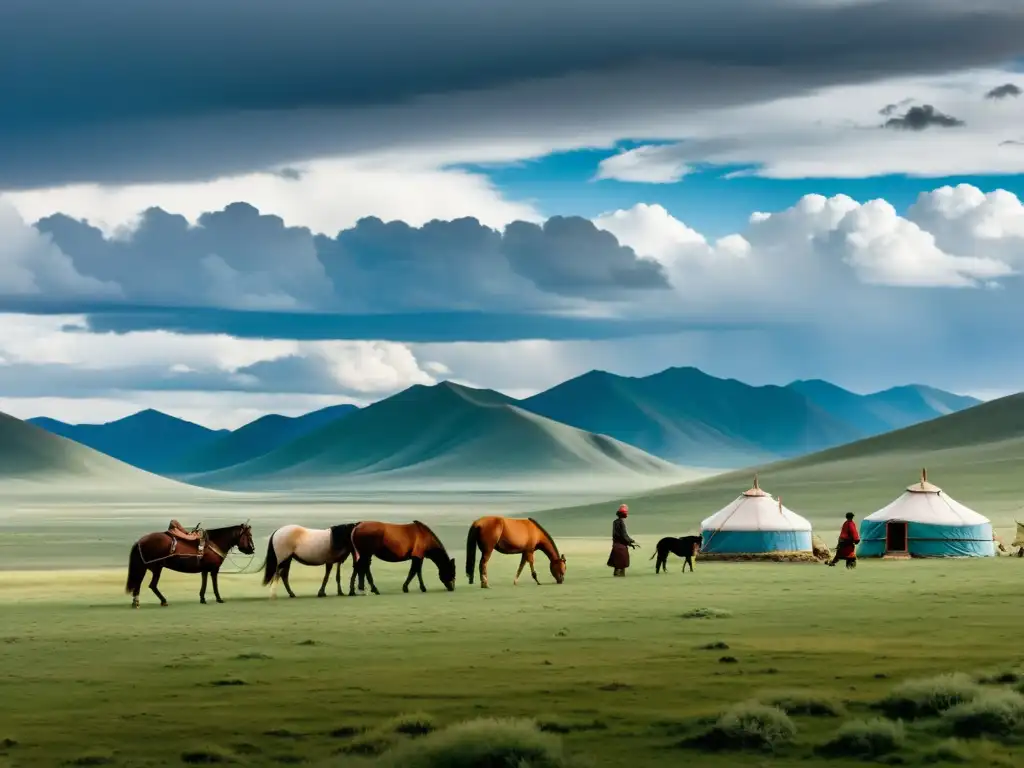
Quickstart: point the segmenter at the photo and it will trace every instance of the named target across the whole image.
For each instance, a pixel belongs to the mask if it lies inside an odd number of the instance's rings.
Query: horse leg
[[[285,588],[290,598],[295,598],[296,596],[290,587],[289,580],[290,568],[293,561],[290,557],[282,564],[279,572],[281,581]]]
[[[336,577],[337,591],[338,596],[344,596],[344,593],[342,589],[341,578],[341,566],[342,562],[337,563],[336,573]]]
[[[409,590],[409,585],[415,576],[417,569],[417,565],[422,563],[422,559],[414,557],[411,560],[411,566],[407,578],[403,584],[402,591],[407,594]]]
[[[492,554],[491,550],[482,552],[479,566],[480,582],[481,588],[489,588],[487,572],[487,565]]]
[[[524,552],[522,555],[520,563],[513,581],[513,585],[516,586],[523,570],[527,562],[527,554]]]
[[[326,563],[326,569],[322,584],[318,592],[317,597],[326,597],[326,589],[331,573],[333,567],[333,563]],[[338,569],[340,574],[340,566],[339,564]]]
[[[219,593],[218,582],[219,569],[214,568],[211,572],[212,584],[215,597],[217,603],[224,603],[224,601]]]
[[[418,580],[420,591],[424,593],[428,590],[427,589],[424,583],[422,574],[423,566],[423,561],[421,558],[417,567],[416,573]]]
[[[534,557],[534,553],[535,552],[531,551],[526,554],[526,558],[528,563],[530,567],[531,575],[536,584],[540,584],[535,567]]]
[[[208,573],[205,569],[201,573],[201,587],[199,595],[201,604],[206,604],[206,597],[205,597],[207,589]]]
[[[367,555],[365,561],[365,568],[363,572],[367,581],[368,581],[371,589],[371,594],[378,595],[380,594],[374,583],[370,569],[371,560],[372,556]]]
[[[158,589],[158,584],[160,576],[162,572],[162,567],[157,567],[152,569],[152,576],[149,587],[159,599],[162,607],[166,607],[168,604],[165,598]]]

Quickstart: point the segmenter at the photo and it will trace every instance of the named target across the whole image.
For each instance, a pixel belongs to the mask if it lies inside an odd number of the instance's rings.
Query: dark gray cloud
[[[884,128],[903,130],[921,131],[931,127],[940,127],[944,128],[959,127],[965,125],[964,121],[939,111],[929,104],[910,107],[903,115],[888,118],[884,124]]]
[[[988,99],[1001,100],[1010,97],[1018,97],[1024,92],[1020,87],[1012,83],[1007,83],[991,89],[984,97]]]
[[[192,227],[185,218],[154,207],[145,212],[131,235],[110,238],[88,223],[60,214],[42,219],[35,227],[49,237],[83,279],[99,280],[117,288],[106,304],[97,304],[95,294],[84,294],[79,301],[55,292],[27,297],[3,296],[4,286],[0,283],[0,310],[87,312],[108,307],[127,317],[139,313],[158,318],[160,308],[200,308],[271,314],[343,313],[347,316],[422,313],[496,312],[509,314],[563,310],[579,306],[579,302],[627,298],[640,292],[670,288],[660,264],[640,257],[587,219],[555,217],[542,225],[515,221],[503,234],[471,218],[430,222],[421,227],[369,217],[334,237],[315,236],[306,228],[286,226],[278,216],[264,215],[246,203],[234,203],[221,211],[204,213]]]
[[[358,3],[329,0],[184,0],[162,5],[124,0],[6,0],[0,6],[0,89],[5,117],[0,122],[0,187],[19,188],[75,181],[116,181],[203,178],[297,161],[318,155],[473,136],[488,128],[512,138],[531,130],[594,128],[595,120],[618,123],[624,107],[657,110],[674,101],[694,108],[742,103],[832,84],[1001,63],[1024,53],[1024,8],[1012,1],[894,0],[812,4],[802,0],[721,0],[713,4],[667,4],[659,0],[622,0],[595,11],[591,0],[382,0]],[[423,119],[393,120],[412,102]]]

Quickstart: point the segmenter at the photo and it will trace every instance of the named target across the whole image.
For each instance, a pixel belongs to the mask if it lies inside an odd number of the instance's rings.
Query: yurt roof
[[[701,530],[764,531],[810,531],[812,527],[809,521],[781,504],[781,498],[777,500],[758,487],[756,475],[753,487],[739,496],[728,505],[701,522]]]
[[[920,482],[907,487],[906,491],[885,507],[866,517],[864,521],[895,521],[957,527],[983,525],[990,522],[987,518],[948,496],[938,487],[927,481],[927,473],[923,469]]]

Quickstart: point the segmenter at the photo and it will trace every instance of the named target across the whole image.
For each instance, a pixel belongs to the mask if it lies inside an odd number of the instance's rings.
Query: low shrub
[[[942,716],[943,721],[948,724],[954,734],[962,737],[975,738],[983,736],[991,736],[1003,739],[1024,735],[1024,696],[1013,691],[999,690],[990,690],[970,701],[960,704],[945,711]]]
[[[703,733],[684,742],[682,746],[695,746],[714,750],[737,749],[772,751],[792,741],[798,730],[786,713],[779,708],[752,701],[738,704],[726,711]]]
[[[957,705],[972,701],[980,695],[984,689],[967,675],[956,673],[922,679],[908,680],[894,688],[877,706],[890,717],[908,719],[935,716]]]
[[[893,753],[902,747],[905,741],[905,732],[902,722],[895,722],[879,718],[868,720],[855,720],[844,723],[827,743],[819,751],[834,757],[848,756],[864,759],[874,759]]]
[[[393,734],[378,730],[359,733],[337,750],[338,753],[367,756],[377,756],[383,754],[393,747],[396,742],[396,738]]]
[[[435,732],[413,742],[402,745],[382,756],[375,765],[383,767],[408,768],[504,768],[568,768],[572,764],[563,751],[559,737],[541,732],[533,721],[509,719],[478,719],[457,724]]]
[[[768,704],[777,707],[790,716],[839,717],[845,713],[845,709],[841,703],[826,695],[822,695],[807,691],[780,691],[763,700]]]
[[[437,724],[432,715],[421,712],[402,714],[383,724],[379,730],[410,736],[422,736],[437,730]]]

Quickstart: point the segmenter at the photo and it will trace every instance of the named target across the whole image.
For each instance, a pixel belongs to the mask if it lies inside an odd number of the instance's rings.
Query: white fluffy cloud
[[[77,185],[5,193],[4,197],[30,222],[58,212],[79,219],[85,219],[108,235],[133,229],[141,212],[152,206],[179,213],[194,223],[201,214],[241,201],[280,216],[290,226],[305,226],[317,233],[333,236],[365,216],[404,221],[417,227],[433,219],[449,220],[467,216],[475,217],[486,225],[499,228],[514,220],[537,221],[541,217],[530,204],[507,201],[485,176],[454,169],[437,169],[416,156],[401,155],[316,160],[266,172],[224,177],[205,182],[126,185]]]
[[[0,408],[20,416],[51,415],[74,412],[80,420],[118,411],[111,403],[126,403],[127,412],[164,403],[176,416],[201,410],[210,415],[202,423],[237,424],[264,412],[259,403],[274,403],[279,412],[295,413],[335,402],[368,402],[415,384],[434,384],[444,365],[430,360],[421,363],[407,345],[375,341],[302,342],[286,340],[239,339],[224,335],[182,335],[159,330],[124,334],[92,333],[85,329],[83,317],[11,315],[0,315]],[[63,389],[73,402],[55,406]],[[91,411],[97,402],[105,403],[96,414]]]
[[[706,294],[712,287],[730,284],[770,285],[794,281],[817,292],[843,278],[869,285],[921,288],[980,286],[1014,274],[1024,262],[1024,208],[1015,196],[1002,190],[986,195],[968,184],[923,194],[904,219],[887,201],[878,199],[860,203],[847,196],[808,195],[786,210],[774,213],[754,212],[745,231],[708,243],[701,235],[670,215],[662,206],[643,204],[597,217],[594,221],[637,252],[657,259],[669,269],[674,285],[685,294]]]
[[[118,285],[80,274],[69,257],[53,244],[50,240],[25,222],[14,207],[0,198],[0,295],[62,297],[115,297],[121,294]]]

